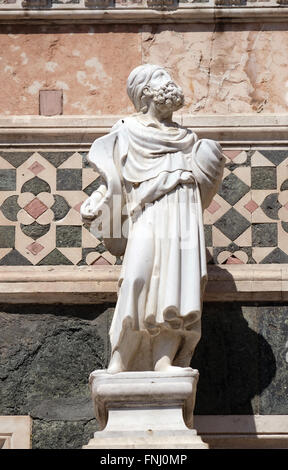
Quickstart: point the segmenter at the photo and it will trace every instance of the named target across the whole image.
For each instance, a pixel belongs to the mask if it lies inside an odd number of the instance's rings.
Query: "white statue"
[[[172,80],[168,72],[160,66],[146,64],[135,68],[128,77],[127,92],[136,109],[137,113],[118,121],[107,136],[97,139],[91,147],[88,159],[92,166],[102,175],[104,182],[82,205],[81,210],[83,221],[92,223],[91,228],[98,226],[99,214],[103,216],[102,223],[110,229],[114,223],[117,233],[104,236],[106,247],[112,254],[124,256],[119,283],[118,298],[110,331],[112,354],[107,373],[114,373],[136,370],[177,371],[189,366],[195,348],[201,336],[201,319],[202,301],[207,275],[205,245],[202,212],[210,203],[222,179],[224,160],[220,145],[213,140],[199,139],[195,133],[173,122],[172,113],[184,106],[183,92]],[[125,218],[127,212],[128,237],[119,231]],[[118,215],[122,209],[122,218]]]

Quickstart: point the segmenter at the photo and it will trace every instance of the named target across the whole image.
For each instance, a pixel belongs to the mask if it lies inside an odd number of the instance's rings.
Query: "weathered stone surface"
[[[35,25],[3,26],[1,42],[1,49],[4,53],[1,64],[5,86],[0,91],[1,107],[5,110],[5,114],[32,115],[39,115],[39,91],[43,89],[48,90],[63,90],[63,103],[65,115],[76,115],[115,114],[133,111],[133,107],[125,93],[119,93],[120,89],[125,90],[126,85],[127,73],[141,62],[141,33],[138,26],[130,25],[102,25],[86,24],[78,25],[71,23],[62,26],[52,25]]]
[[[57,226],[56,229],[56,246],[59,247],[81,247],[81,243],[82,227],[80,226],[64,225],[62,226]]]
[[[17,202],[18,198],[18,195],[14,195],[9,197],[3,202],[3,203],[0,208],[2,212],[7,219],[12,221],[16,221],[17,219],[17,215],[20,209],[21,209]]]
[[[39,111],[39,91],[44,87],[48,90],[63,89],[64,111],[66,115],[121,114],[134,111],[124,93],[118,92],[125,89],[127,74],[139,63],[156,63],[167,67],[183,87],[186,98],[185,113],[231,114],[248,113],[287,113],[287,74],[285,66],[288,52],[287,24],[265,24],[265,29],[261,23],[237,24],[219,22],[218,24],[128,25],[32,25],[2,25],[2,56],[3,80],[5,86],[0,93],[1,104],[6,114],[28,114],[37,115]],[[70,51],[68,55],[63,54],[64,50]]]
[[[237,202],[250,190],[249,186],[242,181],[234,174],[230,173],[227,177],[223,179],[220,189],[219,188],[218,194],[230,204],[233,205]]]
[[[72,265],[73,263],[66,257],[56,248],[52,251],[37,264],[41,266],[48,265],[54,266],[52,265]]]
[[[46,192],[50,193],[51,189],[48,183],[42,179],[36,176],[37,177],[32,178],[24,183],[21,189],[21,193],[28,192],[30,192],[36,196],[40,193],[42,192]]]
[[[48,232],[50,228],[50,224],[46,224],[44,225],[40,224],[35,221],[32,224],[28,225],[20,224],[22,232],[26,235],[34,239],[35,240],[40,237],[44,236]]]
[[[206,246],[212,246],[212,225],[210,224],[205,224],[204,227],[205,240]]]
[[[95,419],[85,422],[86,421],[78,422],[67,422],[59,421],[49,422],[41,420],[33,420],[33,433],[34,437],[33,446],[34,449],[81,449],[83,445],[87,444],[87,443],[97,429],[97,423]]]
[[[90,184],[85,188],[83,190],[89,197],[93,192],[97,190],[99,186],[103,183],[103,180],[101,176],[100,176],[96,179]]]
[[[275,220],[279,220],[278,212],[281,207],[282,207],[278,200],[279,193],[273,193],[266,196],[266,197],[261,205],[261,207],[264,213],[270,218]]]
[[[272,167],[253,167],[255,168],[251,168],[251,188],[254,189],[276,189],[277,187],[276,176],[276,168]]]
[[[1,360],[0,378],[2,382],[1,389],[0,414],[30,414],[33,419],[33,447],[56,448],[75,448],[80,447],[91,438],[91,432],[96,430],[95,423],[89,429],[89,422],[94,420],[94,416],[88,383],[88,378],[91,371],[97,368],[106,368],[110,353],[108,331],[113,309],[109,305],[93,306],[38,306],[34,305],[2,306],[0,317],[1,336],[0,340]],[[84,429],[88,422],[89,431],[85,434]]]
[[[57,190],[81,190],[82,188],[82,173],[81,169],[57,169],[57,180],[56,184],[57,186]]]
[[[247,219],[245,218],[238,212],[232,207],[232,208],[228,211],[219,219],[218,219],[214,225],[227,237],[233,241],[243,233],[250,225]]]
[[[265,28],[260,24],[240,25],[221,22],[217,24],[203,25],[173,25],[172,28],[164,24],[155,26],[146,26],[143,35],[143,55],[144,61],[163,65],[173,73],[176,81],[180,83],[187,98],[185,112],[193,112],[213,114],[254,113],[286,113],[287,104],[286,89],[287,75],[282,66],[285,62],[288,46],[287,26],[265,24]]]
[[[30,414],[33,419],[33,448],[80,448],[87,443],[97,429],[88,386],[88,377],[91,371],[107,366],[110,354],[108,332],[114,309],[112,305],[45,306],[27,305],[1,305],[0,322],[1,333],[0,342],[1,365],[0,372],[0,414]],[[286,391],[287,385],[287,367],[288,337],[287,306],[283,304],[227,303],[205,303],[202,324],[202,336],[191,364],[200,374],[196,399],[195,414],[288,414]]]
[[[0,265],[7,266],[17,266],[30,265],[32,264],[28,259],[23,256],[15,249],[13,249],[5,256],[0,260]]]
[[[13,247],[15,246],[15,227],[13,226],[0,226],[0,248],[4,248]]]
[[[66,216],[70,209],[70,207],[66,200],[61,196],[56,194],[54,197],[55,202],[51,208],[51,209],[54,213],[55,222],[56,221],[60,220]]]
[[[259,414],[259,397],[263,391],[273,380],[275,373],[275,358],[270,343],[258,332],[258,324],[261,313],[256,304],[224,303],[215,304],[205,303],[202,318],[202,336],[192,361],[192,367],[197,368],[200,373],[196,399],[195,414]],[[260,377],[261,369],[266,371],[265,379]]]
[[[14,169],[0,169],[0,190],[2,191],[6,190],[11,191],[16,190],[16,170]]]
[[[287,158],[288,154],[287,150],[262,150],[261,153],[269,160],[273,163],[273,164],[278,165],[282,162]]]
[[[252,224],[252,240],[253,246],[277,246],[277,224],[275,223],[260,223],[258,224]]]
[[[276,305],[272,305],[259,307],[259,332],[271,346],[275,360],[269,354],[267,357],[267,352],[264,348],[260,348],[259,363],[259,375],[261,384],[266,385],[260,398],[259,410],[260,414],[287,414],[288,410],[287,403],[288,375],[287,373],[288,353],[288,328],[287,305]],[[275,375],[272,382],[269,381],[269,370],[273,365],[274,360],[276,362]]]
[[[57,168],[69,158],[72,154],[72,151],[71,153],[65,152],[48,152],[42,151],[41,154],[47,161]]]
[[[26,152],[8,151],[4,151],[0,150],[0,156],[6,160],[13,166],[17,168],[23,164],[32,154],[34,152]]]

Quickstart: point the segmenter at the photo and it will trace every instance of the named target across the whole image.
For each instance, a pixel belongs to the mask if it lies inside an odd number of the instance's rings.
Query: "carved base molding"
[[[100,426],[100,430],[95,432],[88,444],[83,446],[84,449],[207,449],[208,447],[197,434],[193,426],[193,414],[197,385],[199,374],[197,370],[187,370],[183,369],[180,373],[147,371],[110,374],[103,370],[97,370],[92,373],[89,380],[96,417]]]
[[[55,303],[78,304],[88,304],[108,302],[115,302],[117,297],[117,284],[121,267],[117,266],[59,266],[55,267],[49,266],[0,266],[0,303],[30,303],[51,304]],[[209,281],[206,288],[204,300],[208,302],[241,301],[288,301],[288,266],[283,264],[272,264],[270,265],[208,265],[208,272]]]
[[[267,1],[265,6],[261,5],[257,7],[241,5],[237,2],[219,0],[215,5],[202,6],[183,6],[173,9],[169,6],[163,9],[161,1],[151,2],[151,8],[137,6],[133,8],[129,7],[106,8],[106,1],[100,2],[96,2],[88,0],[86,9],[82,7],[71,8],[71,3],[68,4],[69,10],[65,9],[62,4],[56,6],[59,8],[48,9],[46,5],[46,7],[34,5],[43,5],[42,1],[26,0],[23,8],[14,8],[9,4],[3,8],[1,4],[0,15],[0,22],[8,23],[21,22],[48,22],[71,23],[71,20],[83,23],[139,23],[143,24],[162,23],[205,23],[234,22],[241,23],[254,22],[287,23],[288,12],[286,0],[281,0],[272,3],[273,7]]]
[[[0,449],[31,449],[31,442],[32,420],[30,416],[0,416]]]
[[[288,448],[288,415],[194,415],[194,425],[197,432],[204,442],[208,444],[210,449],[240,449],[244,448],[249,449],[269,449]],[[27,449],[31,448],[31,434],[32,420],[30,416],[0,416],[0,441],[1,449]]]
[[[47,146],[51,145],[71,147],[89,147],[95,139],[108,133],[117,120],[122,119],[122,115],[90,116],[58,116],[54,117],[34,116],[0,116],[0,147],[10,145],[14,147],[36,146]],[[265,144],[274,146],[288,144],[288,115],[232,115],[175,115],[175,121],[194,130],[198,134],[199,138],[204,137],[218,140],[222,143],[234,146],[247,143],[249,147],[253,144]]]

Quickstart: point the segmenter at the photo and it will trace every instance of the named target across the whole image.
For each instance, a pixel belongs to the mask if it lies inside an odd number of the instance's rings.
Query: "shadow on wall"
[[[276,374],[276,361],[271,347],[262,334],[265,330],[263,323],[264,316],[259,303],[251,302],[211,302],[204,303],[202,318],[202,335],[190,365],[199,370],[200,376],[197,391],[195,415],[225,415],[229,414],[236,415],[270,414],[263,407],[261,400],[261,394],[269,386]]]

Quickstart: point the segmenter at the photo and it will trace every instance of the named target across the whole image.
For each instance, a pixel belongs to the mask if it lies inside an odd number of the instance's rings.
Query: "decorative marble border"
[[[108,265],[121,264],[121,259],[111,255],[106,249],[100,237],[96,239],[89,231],[89,227],[82,223],[79,211],[81,204],[101,183],[101,176],[91,168],[87,160],[87,151],[62,149],[59,151],[52,146],[45,149],[0,149],[0,266],[97,265]],[[228,150],[225,144],[223,150],[226,160],[222,184],[209,206],[204,212],[204,225],[208,260],[208,264],[257,264],[288,263],[288,151],[287,146],[278,148],[263,146],[256,149],[251,146],[244,150],[242,146]]]
[[[121,260],[110,255],[99,239],[95,239],[81,220],[79,210],[81,203],[100,185],[100,178],[87,163],[87,152],[93,139],[105,134],[120,116],[87,117],[65,116],[54,118],[27,116],[0,118],[0,266],[15,266],[108,265],[121,264]],[[288,263],[288,174],[287,116],[192,116],[178,115],[178,122],[194,129],[200,137],[209,137],[222,141],[226,162],[222,186],[204,214],[205,233],[209,264],[252,264]]]
[[[79,213],[79,205],[98,185],[98,176],[86,163],[86,153],[94,139],[107,133],[120,116],[80,116],[37,117],[31,116],[0,117],[0,300],[10,302],[45,302],[88,303],[112,301],[116,300],[116,286],[121,262],[106,251],[100,240],[96,240],[82,224]],[[288,269],[288,177],[287,173],[288,155],[288,115],[238,116],[192,116],[178,115],[178,122],[195,130],[200,137],[215,138],[223,143],[226,164],[222,187],[204,214],[205,232],[210,278],[206,292],[206,301],[263,300],[286,300],[288,289],[287,273]]]
[[[60,146],[88,148],[95,139],[108,133],[115,122],[124,116],[118,115],[94,116],[57,116],[53,117],[35,116],[0,116],[0,147],[9,145],[15,148],[29,146],[46,146],[51,144]],[[179,123],[192,129],[200,136],[218,140],[223,143],[235,146],[241,144],[249,147],[253,144],[262,144],[275,146],[288,144],[288,114],[282,115],[215,115],[206,115],[176,115],[175,120]]]
[[[188,2],[177,2],[173,0],[165,0],[129,1],[110,2],[110,0],[73,0],[66,2],[60,0],[56,2],[49,0],[1,0],[0,7],[0,22],[15,22],[48,21],[69,23],[73,21],[100,23],[177,23],[183,23],[254,22],[287,22],[288,10],[287,0],[274,0],[263,2],[259,6],[252,0],[247,0],[242,3],[240,0],[212,0],[196,2],[192,4]]]
[[[21,266],[0,266],[0,302],[9,303],[34,303],[51,304],[56,303],[77,304],[81,303],[86,304],[113,302],[117,299],[117,283],[121,266],[43,266],[39,267]],[[283,264],[257,265],[249,265],[208,265],[208,283],[204,297],[205,302],[258,301],[288,301],[288,266]]]
[[[31,449],[31,440],[32,420],[30,416],[0,416],[0,449]]]
[[[268,448],[287,448],[288,444],[288,415],[194,415],[194,425],[197,432],[202,438],[213,449],[225,449],[232,448],[237,449],[248,448],[252,449],[259,448],[267,449]],[[31,434],[32,420],[30,416],[0,416],[0,449],[31,449]]]

